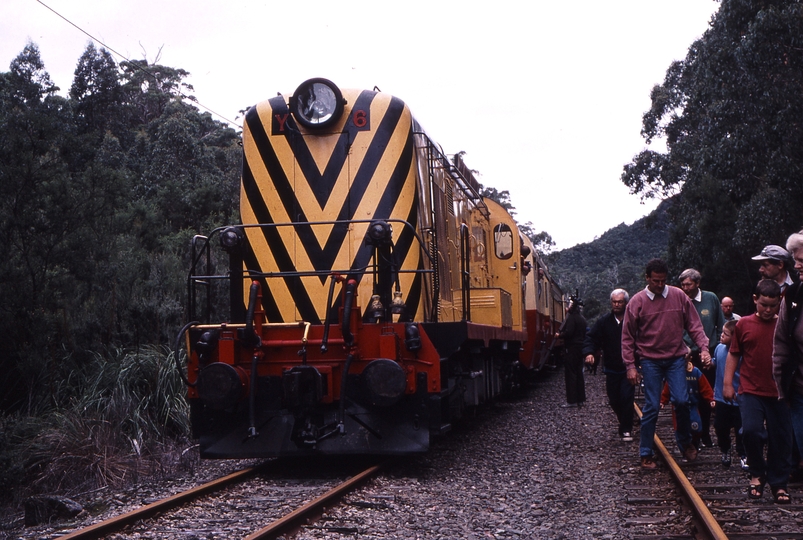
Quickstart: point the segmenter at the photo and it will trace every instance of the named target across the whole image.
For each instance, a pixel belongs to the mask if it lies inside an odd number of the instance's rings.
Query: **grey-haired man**
[[[619,436],[622,441],[629,442],[633,440],[632,434],[634,421],[634,400],[635,388],[627,378],[627,371],[622,358],[621,340],[623,319],[629,295],[624,289],[615,289],[610,295],[611,311],[599,318],[591,329],[586,335],[583,347],[583,353],[586,364],[593,364],[595,352],[601,351],[603,359],[603,370],[606,376],[606,390],[610,406],[618,419]]]

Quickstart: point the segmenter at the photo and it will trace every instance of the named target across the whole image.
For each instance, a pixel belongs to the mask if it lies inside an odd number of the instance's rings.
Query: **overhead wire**
[[[115,55],[127,61],[133,67],[143,72],[158,82],[158,77],[147,69],[134,62],[126,56],[112,48],[103,41],[97,38],[42,1],[43,0],[35,0],[44,7],[88,37]],[[198,106],[228,123],[242,129],[243,126],[234,121],[204,105],[194,97],[185,94],[179,90],[177,92],[181,97],[190,101]]]

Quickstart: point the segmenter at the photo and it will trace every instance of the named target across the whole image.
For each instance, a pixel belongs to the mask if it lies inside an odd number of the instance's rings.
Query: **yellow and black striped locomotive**
[[[509,213],[497,203],[479,196],[479,185],[458,154],[451,161],[418,125],[404,101],[379,91],[341,90],[327,79],[310,79],[289,96],[278,95],[249,109],[244,120],[240,223],[193,239],[193,263],[188,282],[191,314],[202,314],[184,328],[189,356],[186,376],[194,434],[199,438],[202,457],[229,458],[324,454],[407,454],[428,450],[431,435],[445,432],[466,410],[519,386],[525,371],[542,366],[554,328],[563,319],[562,295]],[[228,322],[211,322],[224,303],[229,303]],[[214,271],[225,264],[227,272]]]

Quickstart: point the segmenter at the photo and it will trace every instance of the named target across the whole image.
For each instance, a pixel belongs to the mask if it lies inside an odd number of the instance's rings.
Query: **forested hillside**
[[[20,485],[39,490],[53,486],[93,488],[118,481],[152,457],[160,460],[171,437],[180,440],[188,434],[182,388],[166,349],[182,324],[190,237],[236,218],[240,159],[239,134],[193,106],[185,71],[139,60],[117,64],[108,52],[89,45],[77,63],[72,87],[61,93],[51,80],[36,45],[29,43],[0,76],[0,329],[0,492],[0,501]]]
[[[667,210],[671,202],[666,200],[652,213],[629,226],[622,224],[609,230],[592,242],[579,245],[547,255],[547,261],[552,275],[558,279],[565,293],[574,293],[576,288],[585,304],[584,313],[589,322],[609,309],[609,295],[614,288],[625,288],[631,295],[645,286],[644,267],[648,260],[655,257],[665,257],[669,236],[669,223]]]

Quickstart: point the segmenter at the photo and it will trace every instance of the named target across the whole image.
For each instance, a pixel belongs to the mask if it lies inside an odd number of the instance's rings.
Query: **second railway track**
[[[120,515],[58,536],[65,540],[71,540],[112,537],[116,540],[131,538],[180,538],[229,539],[233,538],[262,539],[273,539],[298,529],[301,525],[313,520],[327,507],[336,504],[340,497],[380,472],[382,466],[376,463],[354,474],[348,473],[357,469],[355,464],[343,465],[341,459],[335,474],[320,463],[306,466],[297,463],[273,462],[239,471],[216,480],[157,501]]]

